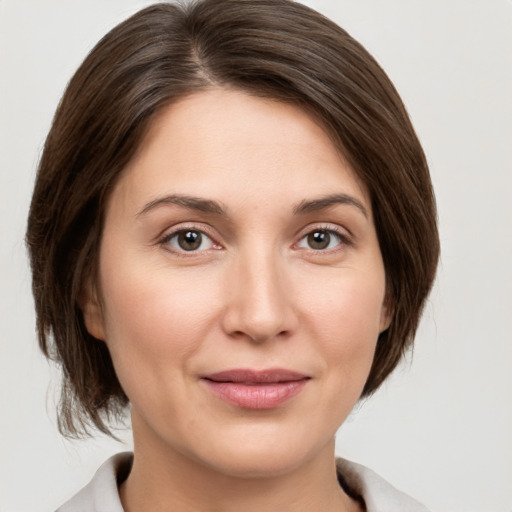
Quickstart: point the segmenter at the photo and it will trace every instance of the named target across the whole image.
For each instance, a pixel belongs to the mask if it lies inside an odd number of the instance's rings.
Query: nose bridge
[[[237,259],[231,281],[232,291],[231,300],[226,313],[226,328],[232,334],[245,335],[254,341],[260,342],[288,332],[293,328],[293,312],[290,300],[291,295],[287,288],[281,256],[270,246],[253,248],[241,251]]]

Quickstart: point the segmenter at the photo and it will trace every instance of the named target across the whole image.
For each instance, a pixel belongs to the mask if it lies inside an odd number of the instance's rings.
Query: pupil
[[[179,234],[178,241],[180,248],[187,251],[191,251],[197,249],[201,245],[202,237],[200,233],[195,231],[184,231]]]
[[[318,231],[312,233],[308,235],[308,242],[311,248],[316,249],[324,249],[328,247],[330,242],[330,234],[324,231]]]

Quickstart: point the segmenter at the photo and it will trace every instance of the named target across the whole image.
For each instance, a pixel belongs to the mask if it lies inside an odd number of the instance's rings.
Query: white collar
[[[395,488],[371,470],[361,465],[338,457],[336,461],[338,472],[342,479],[355,494],[361,496],[366,506],[366,512],[428,512],[428,509],[410,497]],[[115,455],[106,461],[98,470],[89,484],[57,510],[57,512],[124,512],[119,496],[118,489],[119,480],[123,480],[129,472],[133,461],[133,454],[129,452],[123,452]]]

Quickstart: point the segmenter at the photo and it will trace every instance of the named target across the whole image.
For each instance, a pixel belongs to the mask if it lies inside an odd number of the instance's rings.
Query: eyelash
[[[164,234],[158,241],[158,244],[170,252],[181,257],[193,257],[199,253],[203,253],[212,249],[217,250],[221,249],[223,247],[216,242],[212,235],[210,235],[204,227],[199,227],[195,225],[189,226],[181,226],[169,233]],[[188,251],[184,249],[170,247],[170,242],[179,235],[188,232],[199,233],[202,237],[206,237],[210,242],[212,246],[207,249],[199,250],[192,250]]]
[[[308,228],[307,232],[304,233],[295,245],[297,245],[309,236],[315,233],[324,233],[335,236],[338,240],[336,247],[328,249],[316,249],[309,247],[303,249],[311,251],[315,254],[331,254],[350,246],[353,245],[353,239],[344,231],[335,226],[329,225],[324,225],[312,228]]]
[[[222,248],[208,232],[205,228],[193,225],[182,227],[164,235],[158,240],[158,244],[167,250],[181,257],[193,257],[197,255],[212,250],[210,249],[218,250]],[[322,253],[329,254],[339,251],[354,244],[351,238],[346,232],[331,225],[327,226],[320,226],[308,229],[293,246],[297,246],[305,239],[309,236],[315,233],[324,233],[337,238],[338,241],[335,248],[317,249],[310,247],[299,247],[300,250],[307,250],[319,255]],[[193,249],[189,251],[181,248],[171,248],[170,243],[175,237],[188,232],[192,232],[199,233],[202,237],[206,237],[210,242],[212,246],[206,249],[200,250]]]

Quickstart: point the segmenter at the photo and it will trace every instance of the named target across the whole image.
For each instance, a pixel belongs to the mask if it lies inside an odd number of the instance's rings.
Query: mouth
[[[282,369],[254,370],[243,369],[234,369],[201,376],[201,380],[214,395],[235,406],[246,409],[271,409],[284,404],[300,393],[310,379],[307,375],[293,371]]]

